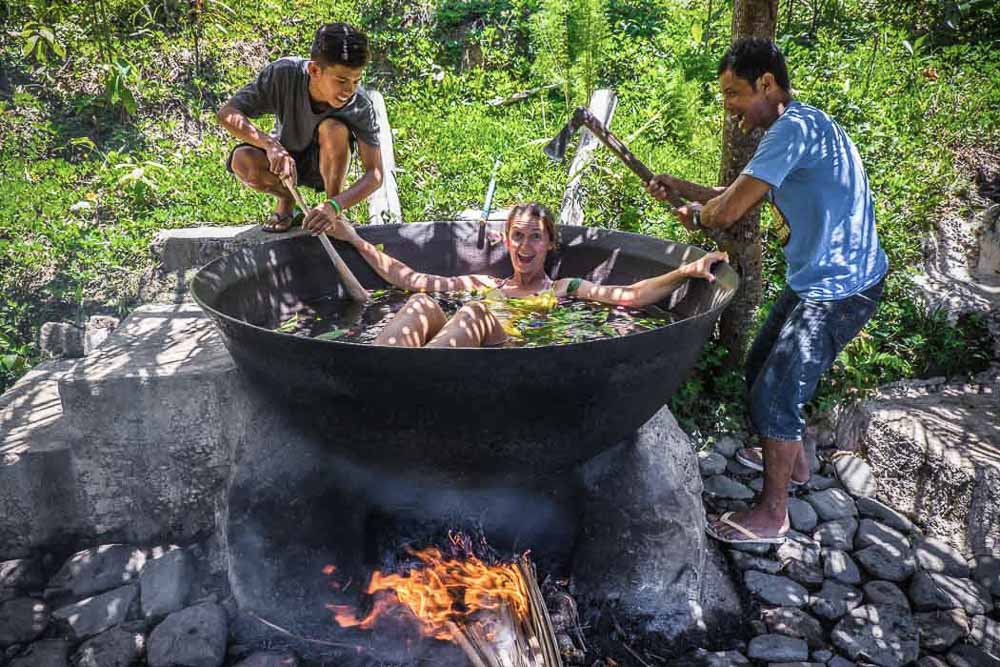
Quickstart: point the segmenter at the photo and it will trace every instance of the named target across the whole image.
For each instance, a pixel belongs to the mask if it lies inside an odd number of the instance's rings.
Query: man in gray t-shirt
[[[305,213],[303,226],[320,234],[345,210],[367,197],[379,187],[382,179],[378,124],[371,101],[359,84],[362,72],[369,59],[367,39],[363,33],[344,23],[322,25],[315,35],[310,58],[282,58],[266,66],[253,81],[235,94],[219,111],[218,118],[225,129],[244,142],[232,149],[226,167],[247,186],[274,196],[277,201],[276,209],[263,229],[276,232],[287,231],[296,219],[293,196],[282,183],[283,178],[325,192],[327,201]],[[365,172],[359,180],[342,192],[352,145],[356,147]],[[272,113],[276,119],[275,130],[269,135],[259,130],[249,119]]]

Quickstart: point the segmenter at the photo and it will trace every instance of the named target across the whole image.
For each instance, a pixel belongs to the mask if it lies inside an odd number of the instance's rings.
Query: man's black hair
[[[770,72],[780,87],[787,92],[791,91],[790,82],[785,59],[777,45],[769,39],[752,37],[738,39],[732,44],[720,61],[718,68],[717,75],[721,76],[726,70],[730,70],[737,76],[747,81],[755,90],[757,81],[765,72]]]
[[[348,24],[338,22],[321,26],[317,31],[311,49],[310,58],[323,66],[339,64],[352,68],[359,68],[367,65],[369,58],[368,40],[365,34]]]

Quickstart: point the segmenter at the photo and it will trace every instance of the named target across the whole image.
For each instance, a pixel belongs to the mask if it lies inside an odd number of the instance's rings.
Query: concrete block
[[[51,358],[78,358],[84,356],[84,333],[82,328],[74,324],[65,322],[47,322],[42,325],[39,335],[39,347],[44,356]]]
[[[65,422],[79,436],[71,442],[75,477],[89,529],[95,534],[132,544],[164,539],[190,539],[214,526],[214,509],[229,473],[232,449],[243,415],[239,376],[213,324],[195,304],[146,305],[133,312],[97,351],[82,360],[58,382]]]
[[[72,435],[65,429],[57,381],[72,370],[76,360],[56,360],[42,363],[29,372],[0,397],[0,560],[24,556],[37,547],[67,542],[84,532],[79,515],[79,500],[74,491],[74,475],[69,446]]]

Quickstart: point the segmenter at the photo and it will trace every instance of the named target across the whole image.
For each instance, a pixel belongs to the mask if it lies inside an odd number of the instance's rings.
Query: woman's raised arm
[[[338,218],[334,224],[327,226],[326,232],[335,238],[350,243],[373,269],[385,280],[396,287],[415,292],[443,292],[468,291],[477,288],[490,288],[495,286],[493,279],[483,275],[469,275],[450,277],[418,272],[403,262],[383,252],[360,236],[355,229],[342,218]]]
[[[685,264],[672,271],[625,286],[607,285],[598,285],[589,281],[576,279],[561,279],[554,285],[557,296],[568,296],[618,306],[641,307],[657,303],[673,292],[688,278],[701,278],[713,283],[715,278],[711,271],[712,266],[717,262],[722,261],[728,262],[728,253],[715,251],[707,254],[691,263]],[[574,290],[569,292],[572,282],[579,280]]]

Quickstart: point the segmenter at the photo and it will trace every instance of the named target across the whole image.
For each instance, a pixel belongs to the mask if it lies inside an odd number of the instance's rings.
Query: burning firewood
[[[331,606],[335,621],[342,627],[373,628],[380,618],[390,614],[396,616],[403,610],[416,622],[423,636],[453,642],[461,648],[474,667],[563,667],[550,616],[537,582],[534,567],[525,555],[513,563],[487,564],[470,553],[465,558],[445,558],[438,549],[432,547],[412,553],[422,564],[400,575],[374,572],[365,593],[375,596],[373,610],[360,619],[352,606]]]

